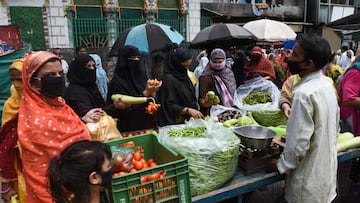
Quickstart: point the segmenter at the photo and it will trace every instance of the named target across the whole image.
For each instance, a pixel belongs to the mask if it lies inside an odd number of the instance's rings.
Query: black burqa
[[[87,54],[80,54],[75,58],[71,61],[67,75],[69,81],[69,85],[66,90],[65,97],[66,103],[81,117],[85,115],[88,111],[94,108],[104,108],[106,104],[100,93],[100,92],[96,84],[96,69],[89,69],[85,66],[89,63],[88,62],[94,60]]]
[[[180,115],[181,111],[186,107],[197,109],[197,102],[195,94],[195,89],[192,83],[187,74],[187,70],[181,63],[191,59],[191,55],[187,49],[181,47],[175,49],[171,51],[168,57],[167,62],[165,65],[163,78],[162,82],[163,82],[159,92],[159,98],[161,106],[159,110],[159,125],[162,126],[183,123],[185,120],[191,118],[187,115]]]
[[[111,103],[111,95],[116,94],[120,94],[132,96],[143,96],[143,92],[146,86],[148,77],[147,77],[145,68],[141,66],[138,60],[130,60],[129,57],[140,55],[139,50],[135,47],[127,45],[119,49],[117,64],[115,69],[113,78],[110,82],[108,92],[108,97],[107,101]],[[156,126],[154,116],[149,114],[145,114],[145,108],[147,104],[143,104],[139,105],[133,105],[121,111],[115,116],[119,119],[117,123],[118,129],[121,131],[132,131],[153,128]]]
[[[246,62],[246,55],[244,51],[242,50],[237,50],[235,54],[237,54],[236,55],[233,66],[232,65],[232,70],[234,74],[236,82],[236,87],[238,87],[242,84],[243,84],[245,76],[244,70],[244,66]]]

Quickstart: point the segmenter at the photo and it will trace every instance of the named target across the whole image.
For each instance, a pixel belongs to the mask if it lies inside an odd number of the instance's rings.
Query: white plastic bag
[[[234,105],[235,105],[240,109],[242,109],[248,111],[270,110],[279,110],[279,106],[280,92],[276,85],[272,82],[268,80],[265,80],[260,77],[247,81],[242,85],[237,88],[234,94]],[[243,102],[243,98],[244,98],[252,92],[267,92],[271,94],[271,96],[272,102],[262,103],[257,104],[253,105],[244,105]]]
[[[189,170],[191,192],[192,196],[203,194],[214,190],[220,187],[234,175],[237,170],[237,165],[238,161],[240,140],[231,130],[213,122],[201,120],[191,120],[185,124],[164,126],[160,128],[158,138],[166,145],[188,158]],[[202,137],[189,137],[189,128],[205,127],[206,129]],[[169,131],[179,131],[183,132],[176,137],[169,136]]]

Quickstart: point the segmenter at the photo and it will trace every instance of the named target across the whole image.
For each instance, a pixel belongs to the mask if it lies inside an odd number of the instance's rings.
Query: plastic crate
[[[158,138],[153,134],[147,134],[106,142],[108,145],[113,146],[130,141],[134,141],[137,146],[143,146],[145,159],[154,158],[159,165],[154,167],[118,176],[113,177],[112,182],[112,197],[114,203],[158,203],[162,202],[191,203],[191,198],[188,163],[186,158],[180,154],[175,152],[159,142]],[[166,170],[166,175],[160,179],[143,183],[140,182],[141,177],[161,172]]]

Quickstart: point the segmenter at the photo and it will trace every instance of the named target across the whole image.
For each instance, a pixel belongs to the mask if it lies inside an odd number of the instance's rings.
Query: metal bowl
[[[261,126],[243,126],[241,127],[233,128],[234,133],[238,135],[240,137],[242,144],[246,146],[246,147],[253,148],[261,150],[266,150],[270,148],[270,145],[272,141],[273,137],[275,137],[276,133],[272,130],[268,128]]]

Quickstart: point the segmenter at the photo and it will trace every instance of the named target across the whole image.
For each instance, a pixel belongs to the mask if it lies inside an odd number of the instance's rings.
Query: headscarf
[[[26,57],[24,61],[24,69],[22,76],[24,83],[24,89],[19,111],[18,134],[19,143],[22,150],[21,156],[26,182],[27,193],[26,200],[27,203],[44,203],[53,202],[48,189],[48,184],[46,173],[51,158],[57,155],[66,147],[70,144],[79,140],[90,139],[90,136],[86,127],[72,109],[67,105],[61,97],[58,97],[56,102],[49,103],[48,98],[41,95],[40,91],[33,87],[30,82],[33,75],[38,70],[50,59],[61,59],[52,53],[45,51],[38,51]]]
[[[170,51],[167,64],[165,64],[164,74],[170,74],[180,80],[189,80],[190,84],[191,82],[187,74],[187,70],[181,63],[186,61],[192,58],[191,54],[188,52],[190,51],[185,48],[181,47],[179,47]]]
[[[100,91],[96,83],[96,74],[97,68],[91,69],[87,68],[86,66],[90,61],[94,61],[90,55],[86,54],[79,54],[70,64],[68,74],[68,79],[70,83],[66,91],[66,99],[69,105],[73,107],[69,100],[78,101],[82,101],[83,98],[87,98],[86,95],[90,94],[96,104],[105,104],[105,100],[102,96]],[[88,110],[87,108],[85,112],[78,112],[79,109],[73,108],[79,116],[83,116]]]
[[[215,69],[213,69],[211,63],[208,63],[202,75],[211,75],[215,84],[216,91],[217,91],[224,106],[232,106],[233,104],[232,98],[233,98],[235,90],[236,90],[236,81],[233,73],[230,67],[225,63],[224,64],[223,68],[219,70]],[[211,54],[211,60],[220,57],[222,57],[225,62],[226,56],[221,54],[221,50],[224,54],[225,53],[223,50],[219,49],[214,49]],[[215,54],[212,53],[217,53]]]
[[[22,82],[16,80],[16,81],[13,82],[13,84],[10,89],[11,96],[8,98],[4,104],[3,108],[2,119],[2,125],[3,125],[8,121],[18,112],[20,104],[22,91],[23,87]],[[11,65],[10,64],[9,70],[14,69],[19,70],[17,71],[22,72],[23,63],[23,59],[15,59]]]
[[[197,67],[195,68],[194,73],[196,78],[198,79],[201,75],[207,64],[208,64],[209,60],[206,56],[205,56],[201,57],[201,58]]]
[[[107,97],[108,87],[107,83],[108,83],[107,73],[106,72],[102,66],[102,62],[100,56],[96,54],[89,54],[94,60],[96,68],[96,83],[103,98],[104,98],[105,101]]]
[[[228,63],[226,63],[226,55],[224,51],[222,49],[216,48],[211,52],[210,59],[210,67],[213,69],[218,70],[222,70],[227,65],[229,67],[230,67]],[[213,63],[212,61],[216,59],[222,59],[224,60],[220,63]]]
[[[262,77],[266,76],[270,76],[273,81],[276,78],[275,71],[271,62],[265,57],[261,55],[263,54],[259,54],[259,48],[255,47],[252,50],[252,52],[251,59],[245,63],[245,69],[246,75],[245,80],[247,80],[252,79],[258,75],[261,75]]]
[[[67,75],[67,77],[70,83],[78,84],[84,86],[92,86],[96,85],[96,69],[90,69],[86,68],[86,66],[89,62],[90,61],[94,61],[92,57],[90,55],[86,54],[79,54],[75,59],[71,61]]]
[[[140,61],[135,61],[129,60],[130,57],[135,56],[139,56],[140,54],[139,49],[133,46],[127,45],[119,49],[118,59],[114,73],[114,76],[109,85],[108,98],[109,102],[112,94],[119,93],[134,96],[142,96],[142,93],[146,86],[148,77],[146,73],[145,68],[141,66]]]

